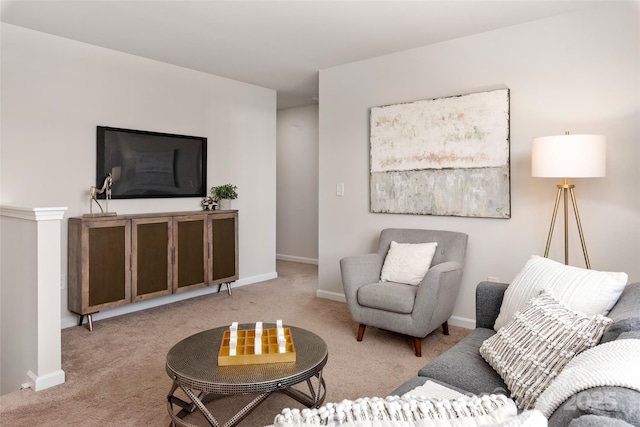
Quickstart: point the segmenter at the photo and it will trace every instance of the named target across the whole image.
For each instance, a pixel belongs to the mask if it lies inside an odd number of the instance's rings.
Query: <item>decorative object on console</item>
[[[532,145],[532,177],[543,177],[564,178],[563,184],[557,184],[557,194],[547,240],[544,256],[548,256],[560,199],[562,193],[564,204],[564,220],[565,264],[569,264],[568,245],[568,192],[571,198],[580,238],[584,257],[587,268],[591,269],[574,191],[575,184],[568,184],[568,178],[579,178],[604,177],[606,172],[606,138],[602,135],[571,135],[567,131],[565,135],[534,138]]]
[[[89,193],[90,194],[89,205],[90,210],[89,214],[84,214],[83,217],[86,217],[117,216],[116,212],[109,212],[108,205],[109,200],[111,199],[112,187],[114,179],[110,172],[105,179],[101,189],[97,190],[96,186],[91,186]],[[105,211],[97,200],[97,195],[105,193]],[[101,212],[94,214],[93,211],[93,201],[97,204]]]
[[[477,217],[510,218],[509,101],[509,88],[490,91],[372,108],[370,114],[370,211],[376,213],[396,213]]]
[[[203,207],[203,210],[215,210],[215,209],[218,204],[212,196],[208,196],[204,199],[203,199],[201,203]]]
[[[497,333],[483,342],[479,350],[481,355],[503,379],[520,409],[532,409],[538,397],[558,375],[574,356],[596,345],[612,320],[601,315],[591,316],[571,310],[554,297],[551,292],[544,290],[539,295],[531,299],[522,311],[518,311],[507,325],[499,329]]]
[[[237,190],[237,186],[230,184],[225,184],[220,186],[215,186],[210,189],[212,196],[217,203],[218,201],[218,205],[221,210],[230,210],[230,200],[234,200],[238,198]]]

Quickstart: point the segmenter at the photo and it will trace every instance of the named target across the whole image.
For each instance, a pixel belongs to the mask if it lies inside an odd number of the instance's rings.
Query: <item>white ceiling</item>
[[[64,1],[2,0],[0,7],[0,21],[220,76],[277,90],[279,109],[311,104],[318,93],[318,71],[330,67],[492,30],[594,6],[596,1],[482,1],[329,1],[224,1],[204,0],[186,1],[170,0],[106,1],[80,0]]]

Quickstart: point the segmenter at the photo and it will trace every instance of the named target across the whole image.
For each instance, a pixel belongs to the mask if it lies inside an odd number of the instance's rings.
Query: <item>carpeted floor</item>
[[[279,278],[269,281],[233,289],[233,296],[228,296],[226,291],[96,322],[92,333],[82,326],[62,330],[62,367],[66,374],[66,383],[37,393],[27,389],[0,396],[0,426],[168,426],[170,422],[165,399],[172,383],[165,371],[165,358],[168,351],[175,343],[192,334],[236,321],[243,323],[283,321],[309,330],[322,337],[329,346],[329,359],[323,373],[327,386],[326,403],[359,397],[384,396],[411,377],[428,361],[439,355],[470,332],[462,328],[450,327],[450,336],[444,336],[439,328],[423,340],[423,358],[414,357],[411,338],[368,327],[362,342],[356,342],[357,325],[351,319],[346,304],[315,297],[317,286],[317,266],[279,261],[277,267]],[[262,426],[271,424],[276,414],[286,407],[301,407],[297,402],[282,394],[273,394],[240,424],[246,426]],[[250,400],[253,396],[233,396],[211,402],[208,406],[222,424]],[[205,425],[205,418],[195,412],[184,419],[189,423]]]

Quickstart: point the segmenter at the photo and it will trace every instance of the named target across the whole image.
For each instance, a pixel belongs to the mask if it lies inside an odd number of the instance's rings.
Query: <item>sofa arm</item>
[[[484,328],[493,329],[495,321],[499,315],[505,291],[506,291],[508,284],[491,282],[480,282],[476,289],[476,328]]]

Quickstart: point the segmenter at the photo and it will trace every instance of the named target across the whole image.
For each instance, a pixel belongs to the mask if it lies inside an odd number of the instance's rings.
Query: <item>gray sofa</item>
[[[495,321],[498,316],[507,284],[487,282],[481,282],[476,288],[476,328],[456,345],[425,366],[418,372],[418,376],[409,380],[393,391],[390,395],[400,395],[430,380],[466,394],[483,394],[500,393],[509,395],[506,385],[500,377],[479,353],[479,349],[484,340],[495,334],[493,327]],[[599,426],[640,426],[640,392],[622,387],[596,387],[576,394],[560,406],[550,417],[548,426],[594,427]],[[621,339],[633,338],[640,339],[640,281],[626,286],[618,301],[608,315],[614,321],[602,338],[600,343]],[[640,356],[637,367],[640,369]]]

